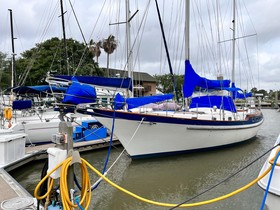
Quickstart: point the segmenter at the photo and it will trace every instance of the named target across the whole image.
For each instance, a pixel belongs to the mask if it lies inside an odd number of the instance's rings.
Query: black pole
[[[16,73],[15,58],[15,54],[16,56],[15,52],[14,41],[15,37],[14,39],[13,25],[13,21],[12,10],[10,9],[8,9],[10,13],[10,22],[11,34],[12,50],[12,64],[13,84],[11,84],[13,88],[14,87],[16,86]]]
[[[70,75],[68,65],[68,59],[67,50],[66,37],[65,28],[64,13],[65,15],[63,8],[63,0],[60,0],[61,10],[62,26],[63,34],[64,50],[64,59],[66,67],[66,71],[68,75]]]
[[[166,40],[164,31],[163,26],[161,19],[161,17],[158,5],[157,0],[155,0],[158,16],[160,24],[162,34],[165,48],[167,56],[168,62],[169,67],[171,76],[172,76],[173,87],[173,91],[175,94],[176,101],[178,102],[178,95],[176,87],[175,80],[173,72],[170,58],[168,49]]]

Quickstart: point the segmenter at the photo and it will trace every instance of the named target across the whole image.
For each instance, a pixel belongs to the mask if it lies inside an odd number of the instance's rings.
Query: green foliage
[[[173,85],[172,78],[170,74],[167,74],[163,75],[154,75],[155,78],[157,82],[156,83],[157,89],[163,93],[173,93],[174,91]],[[183,97],[182,96],[182,88],[184,80],[184,75],[174,75],[175,78],[176,88],[179,98]]]
[[[22,78],[28,73],[24,85],[38,85],[44,83],[45,78],[48,73],[55,74],[68,74],[67,70],[66,65],[68,65],[69,73],[72,76],[75,71],[77,75],[95,75],[102,76],[103,72],[98,68],[98,63],[94,62],[92,53],[88,49],[85,44],[84,44],[72,39],[66,39],[67,47],[67,51],[68,59],[67,63],[64,58],[64,48],[63,41],[55,37],[38,44],[33,48],[22,53],[22,58],[18,59],[16,63],[17,74]]]
[[[11,60],[8,60],[7,56],[8,55],[1,52],[0,53],[0,90],[2,91],[11,86]]]

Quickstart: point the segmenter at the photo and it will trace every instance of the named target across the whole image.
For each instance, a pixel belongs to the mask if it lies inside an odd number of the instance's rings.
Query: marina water
[[[170,203],[180,203],[191,198],[216,184],[245,166],[272,147],[280,131],[280,113],[272,109],[265,109],[263,112],[265,120],[263,125],[256,138],[247,142],[232,146],[215,150],[189,154],[158,158],[137,160],[133,161],[124,153],[118,161],[110,171],[107,177],[124,188],[142,197],[156,201]],[[166,207],[159,207],[144,203],[122,193],[103,181],[93,193],[91,205],[91,209],[112,210],[131,210],[170,209]],[[260,208],[263,197],[263,190],[255,184],[254,186],[243,192],[228,199],[204,206],[189,208],[196,210],[228,209],[233,210],[252,210]],[[264,162],[268,156],[268,154],[249,167],[229,180],[208,192],[188,202],[191,203],[210,199],[224,195],[233,191],[243,186],[257,177]],[[32,194],[36,186],[39,181],[44,161],[38,161],[13,171],[11,175],[25,188]],[[81,154],[84,158],[95,167],[101,171],[108,151],[106,149]],[[109,167],[124,149],[120,146],[112,149],[109,163]],[[92,184],[99,178],[90,171]]]

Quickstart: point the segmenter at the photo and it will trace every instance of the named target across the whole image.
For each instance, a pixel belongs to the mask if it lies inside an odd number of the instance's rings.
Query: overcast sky
[[[237,70],[237,74],[246,75],[247,81],[236,78],[236,83],[243,88],[247,88],[248,84],[259,89],[274,90],[280,90],[280,52],[280,5],[278,0],[241,0],[238,6],[243,7],[242,16],[245,23],[242,27],[242,36],[258,34],[245,39],[249,42],[245,50],[238,49],[236,51],[248,51],[247,58],[251,59],[250,64],[246,62],[237,65],[242,70]],[[32,48],[38,43],[54,37],[62,37],[61,20],[58,16],[60,11],[58,0],[0,0],[0,51],[11,54],[10,22],[8,9],[12,9],[13,13],[15,44],[15,50],[18,56],[24,51]],[[132,28],[132,45],[134,42],[133,55],[133,69],[151,74],[151,75],[168,73],[167,63],[155,7],[155,1],[151,0],[147,11],[148,0],[132,0],[130,5],[132,14],[139,8],[137,15],[131,20]],[[125,69],[125,25],[114,26],[108,24],[125,20],[124,0],[119,5],[117,0],[109,0],[105,1],[97,0],[71,0],[85,38],[87,42],[91,39],[98,40],[105,38],[110,34],[116,35],[118,42],[118,51],[112,55],[110,67]],[[183,74],[184,57],[182,32],[176,31],[175,24],[183,28],[182,22],[184,21],[182,0],[158,0],[164,20],[164,25],[172,59],[173,69],[175,73]],[[198,73],[212,76],[218,72],[211,74],[200,64],[213,58],[207,55],[207,49],[202,53],[201,46],[204,39],[209,41],[211,37],[210,32],[214,27],[208,27],[201,22],[208,14],[212,3],[218,2],[215,0],[191,0],[191,14],[198,12],[197,19],[192,21],[191,28],[196,24],[203,29],[210,38],[199,38],[196,33],[191,35],[191,57],[191,62]],[[83,42],[83,38],[76,22],[68,0],[65,0],[64,10],[66,11],[66,36]],[[227,12],[221,14],[222,18],[231,13],[232,0],[221,0],[220,9]],[[232,22],[228,21],[228,23],[224,22],[224,29],[228,30],[220,40],[231,38],[229,34]],[[103,53],[99,58],[100,66],[106,66],[106,57]],[[249,73],[245,72],[245,66],[251,66]],[[181,40],[177,45],[174,40]],[[221,61],[214,61],[215,65]],[[254,82],[248,82],[249,78]],[[200,10],[196,8],[205,7]]]

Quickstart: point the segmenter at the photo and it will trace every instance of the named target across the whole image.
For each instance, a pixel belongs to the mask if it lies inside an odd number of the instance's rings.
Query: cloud
[[[263,1],[259,0],[238,1],[238,7],[243,7],[242,14],[245,25],[238,29],[240,35],[258,33],[255,37],[246,38],[247,44],[245,50],[245,44],[241,52],[248,52],[247,58],[251,59],[250,64],[245,61],[245,55],[237,59],[243,62],[237,65],[237,73],[244,71],[245,67],[252,68],[245,74],[246,78],[241,85],[247,84],[246,80],[253,78],[255,86],[266,89],[280,89],[279,77],[280,71],[279,65],[280,29],[279,24],[280,12],[280,5],[277,0]],[[8,9],[13,9],[15,35],[17,39],[15,44],[17,54],[33,47],[38,43],[56,36],[62,37],[59,1],[55,0],[27,0],[23,1],[17,0],[0,0],[0,23],[2,27],[0,37],[0,51],[10,53],[11,49],[9,14]],[[131,21],[132,44],[135,43],[133,51],[134,69],[147,72],[153,75],[168,73],[168,66],[154,1],[150,2],[147,15],[145,17],[148,1],[131,2],[131,15],[138,9],[140,10]],[[115,68],[125,68],[126,62],[125,25],[108,25],[114,23],[125,20],[125,6],[117,1],[94,1],[88,0],[78,1],[71,1],[87,42],[92,38],[96,41],[105,38],[114,33],[119,41],[118,49],[111,56],[111,66]],[[197,13],[192,16],[192,29],[200,29],[201,33],[192,31],[191,38],[191,61],[199,73],[212,76],[217,75],[219,62],[226,64],[222,71],[228,75],[231,71],[231,44],[224,44],[223,48],[224,58],[220,60],[217,48],[209,44],[217,34],[214,30],[214,25],[210,26],[209,17],[214,21],[215,15],[210,14],[210,11],[217,6],[211,4],[216,1],[195,0],[191,2],[192,7],[191,11]],[[174,72],[183,74],[184,70],[184,45],[183,41],[184,9],[183,1],[158,1],[163,19],[164,27]],[[83,38],[68,1],[65,1],[66,36],[76,39],[82,42]],[[230,20],[232,9],[232,2],[222,1],[220,7],[222,17],[229,16],[229,20],[223,22],[219,29],[226,31],[220,39],[230,39],[232,24]],[[104,53],[100,58],[100,64],[106,66],[106,57]],[[241,83],[241,78],[236,81]],[[139,31],[139,25],[143,26]]]

